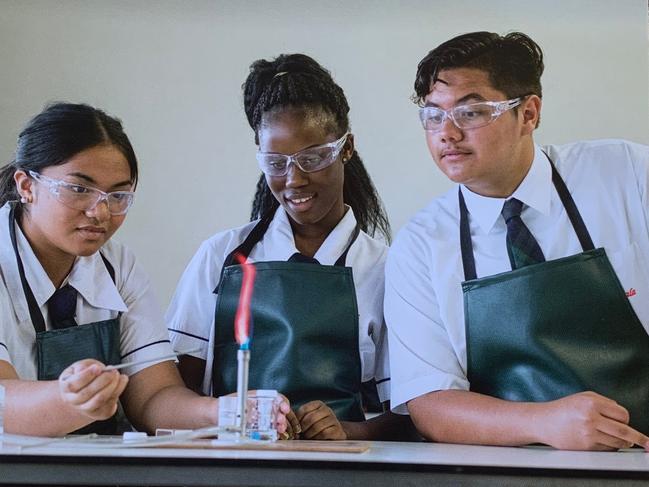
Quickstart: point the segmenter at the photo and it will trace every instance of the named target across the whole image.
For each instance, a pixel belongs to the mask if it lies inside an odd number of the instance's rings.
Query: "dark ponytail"
[[[17,170],[40,172],[43,168],[62,164],[80,152],[99,145],[108,144],[112,145],[122,152],[129,165],[133,185],[137,185],[138,175],[138,167],[135,153],[119,119],[112,117],[100,110],[85,104],[55,103],[48,106],[31,120],[19,135],[14,161],[0,169],[0,207],[8,201],[19,199],[13,176]]]
[[[318,110],[328,115],[331,125],[328,130],[340,137],[351,128],[348,117],[349,106],[343,91],[335,82],[328,71],[310,57],[302,54],[279,55],[273,61],[261,60],[255,61],[250,68],[250,72],[243,86],[245,112],[249,123],[255,134],[255,141],[258,145],[258,133],[266,115],[286,110],[303,109]],[[391,237],[390,225],[381,201],[358,153],[354,151],[353,155],[344,167],[343,199],[352,209],[361,229],[373,237],[378,231],[389,244]],[[258,180],[252,206],[251,221],[260,218],[279,206],[268,186],[263,173]]]

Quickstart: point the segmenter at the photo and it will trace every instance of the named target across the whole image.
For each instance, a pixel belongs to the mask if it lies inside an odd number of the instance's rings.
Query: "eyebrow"
[[[68,173],[68,176],[76,177],[96,186],[97,182],[91,177],[83,173],[79,172]],[[111,186],[111,189],[120,187],[124,186],[128,186],[132,185],[132,181],[128,180],[127,181],[123,181],[115,184]]]
[[[459,99],[455,101],[455,106],[463,104],[470,101],[481,102],[487,100],[483,96],[478,93],[473,92],[466,95]],[[439,107],[439,105],[431,102],[426,102],[425,106],[435,107]]]

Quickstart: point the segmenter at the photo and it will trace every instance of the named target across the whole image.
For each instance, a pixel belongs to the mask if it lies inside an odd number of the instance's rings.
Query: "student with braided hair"
[[[389,242],[390,232],[388,220],[376,191],[355,148],[348,117],[349,107],[344,94],[328,71],[307,55],[295,54],[254,62],[243,86],[245,111],[259,149],[256,158],[263,173],[258,182],[249,224],[217,234],[203,243],[183,274],[166,316],[173,345],[187,350],[200,346],[202,352],[181,358],[180,371],[189,387],[217,396],[236,391],[236,348],[232,326],[240,285],[240,273],[234,257],[237,252],[253,262],[257,270],[251,310],[254,326],[250,367],[250,388],[279,390],[289,398],[300,422],[292,432],[306,439],[395,439],[409,432],[409,419],[388,412],[366,422],[360,398],[361,382],[375,379],[381,402],[389,402],[389,370],[382,298],[387,245],[371,236],[378,232]]]
[[[137,157],[119,119],[87,104],[53,103],[31,119],[19,135],[14,160],[0,169],[0,385],[6,388],[5,432],[41,436],[58,436],[74,432],[117,434],[123,426],[116,415],[120,403],[129,421],[139,430],[153,432],[158,428],[197,428],[213,425],[218,414],[219,402],[186,389],[173,361],[165,357],[173,353],[149,279],[128,248],[111,238],[124,222],[134,200],[139,171]],[[277,420],[278,431],[284,432],[289,405],[283,400]],[[122,364],[123,371],[104,367]]]

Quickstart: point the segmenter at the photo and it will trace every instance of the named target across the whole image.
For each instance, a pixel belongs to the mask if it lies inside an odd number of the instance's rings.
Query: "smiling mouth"
[[[306,202],[311,200],[314,196],[312,194],[311,196],[307,196],[298,198],[286,198],[289,202],[297,205],[300,204],[306,203]]]

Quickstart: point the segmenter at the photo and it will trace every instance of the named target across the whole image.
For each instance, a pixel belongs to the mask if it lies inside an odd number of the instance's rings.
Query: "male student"
[[[457,185],[423,209],[400,232],[389,254],[386,270],[385,311],[389,334],[393,408],[398,412],[409,412],[422,435],[433,441],[501,445],[541,443],[564,449],[610,450],[637,444],[649,450],[649,291],[649,148],[616,139],[543,147],[534,144],[533,133],[540,120],[543,59],[541,48],[525,34],[515,32],[502,36],[486,31],[457,36],[432,50],[418,65],[415,88],[428,147],[438,167]]]

